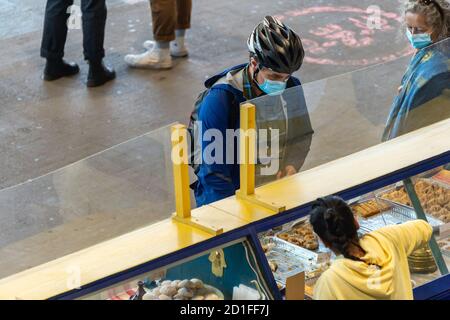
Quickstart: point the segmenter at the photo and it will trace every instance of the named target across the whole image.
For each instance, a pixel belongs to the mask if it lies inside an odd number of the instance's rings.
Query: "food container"
[[[397,202],[387,199],[382,198],[383,194],[391,192],[399,188],[395,186],[383,190],[376,194],[376,196],[379,201],[383,201],[392,205],[390,212],[390,214],[394,216],[401,221],[404,222],[417,219],[415,211],[413,207]],[[429,223],[433,226],[438,226],[443,224],[443,222],[427,213],[425,213],[427,219]]]
[[[435,272],[437,269],[437,267],[432,254],[431,250],[428,245],[415,251],[408,257],[409,268],[412,273],[416,273],[427,274]]]
[[[286,283],[286,279],[291,276],[303,271],[305,272],[305,278],[308,279],[319,276],[324,271],[326,263],[317,263],[317,254],[308,250],[295,245],[276,237],[266,237],[261,239],[262,245],[270,245],[270,249],[266,253],[267,259],[276,263],[278,267],[276,271],[273,272],[275,280],[280,284],[281,284],[280,289],[284,288]],[[329,252],[327,261],[329,261]]]
[[[449,258],[450,258],[450,239],[442,239],[438,241],[438,243],[439,247],[443,255]]]
[[[444,170],[446,169],[442,170],[433,176],[432,179],[437,182],[443,183],[444,184],[448,187],[450,187],[450,170]]]

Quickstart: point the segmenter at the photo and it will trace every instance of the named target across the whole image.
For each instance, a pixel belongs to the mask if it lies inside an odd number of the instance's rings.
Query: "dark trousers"
[[[45,15],[43,36],[41,47],[41,56],[50,59],[58,59],[64,57],[64,48],[67,36],[68,27],[67,26],[67,21],[70,16],[70,11],[68,12],[68,8],[73,4],[73,0],[47,0]],[[81,0],[82,23],[84,56],[86,60],[95,61],[101,60],[105,56],[104,47],[104,37],[107,14],[107,10],[105,0]]]

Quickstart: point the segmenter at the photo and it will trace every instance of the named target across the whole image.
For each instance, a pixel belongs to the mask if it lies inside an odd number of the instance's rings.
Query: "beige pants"
[[[186,29],[190,28],[190,21],[192,6],[192,0],[150,0],[151,11],[152,15],[154,40],[159,41],[171,41],[175,39],[175,29]]]

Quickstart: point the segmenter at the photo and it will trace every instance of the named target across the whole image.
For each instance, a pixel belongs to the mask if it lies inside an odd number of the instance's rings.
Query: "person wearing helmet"
[[[212,129],[220,131],[224,140],[221,161],[212,163],[204,159],[206,151],[211,148],[211,144],[216,142],[203,138],[200,142],[203,160],[196,171],[198,180],[191,186],[195,194],[198,207],[233,195],[240,186],[238,153],[236,141],[225,141],[228,129],[236,130],[240,128],[239,107],[241,103],[266,95],[266,97],[255,102],[257,113],[257,129],[278,129],[280,138],[278,151],[275,155],[279,160],[279,168],[274,174],[257,177],[257,183],[262,183],[296,173],[301,168],[309,151],[313,132],[300,81],[291,75],[301,68],[305,54],[300,37],[290,28],[275,18],[268,16],[254,28],[247,42],[250,55],[249,62],[228,69],[208,79],[205,83],[206,90],[198,107],[198,119],[201,132],[205,133]],[[234,146],[233,156],[227,155],[227,148],[230,144]],[[296,86],[298,89],[285,94],[285,90]],[[257,163],[257,169],[265,167],[262,163]],[[275,156],[272,151],[270,157]]]

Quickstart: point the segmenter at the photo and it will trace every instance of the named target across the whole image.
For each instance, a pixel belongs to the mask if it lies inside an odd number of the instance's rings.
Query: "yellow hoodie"
[[[367,252],[360,262],[344,258],[337,258],[328,270],[324,272],[317,282],[314,289],[314,299],[323,300],[361,300],[376,299],[413,300],[413,295],[407,258],[413,251],[429,242],[432,235],[432,227],[424,221],[416,220],[399,225],[383,227],[360,238],[360,246]]]

